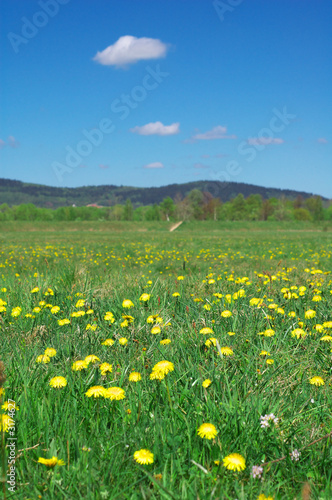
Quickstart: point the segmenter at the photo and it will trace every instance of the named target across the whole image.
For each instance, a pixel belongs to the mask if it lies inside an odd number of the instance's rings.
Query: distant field
[[[0,238],[2,233],[13,232],[50,231],[54,232],[89,231],[114,232],[126,232],[169,231],[175,222],[160,221],[154,222],[116,221],[112,222],[100,221],[81,221],[77,222],[57,221],[48,222],[42,221],[37,222],[19,221],[0,221]],[[265,232],[284,231],[332,231],[332,222],[326,221],[313,222],[291,221],[272,222],[262,221],[192,221],[185,222],[175,231],[179,232],[196,231],[203,234],[212,231],[261,231]]]
[[[37,223],[20,222],[0,223],[0,312],[1,358],[5,365],[4,402],[0,423],[3,430],[3,446],[15,440],[15,494],[6,483],[6,498],[30,499],[210,499],[267,500],[302,499],[302,488],[311,489],[311,499],[332,499],[331,393],[332,325],[331,224],[186,222],[170,234],[171,223],[97,222]],[[11,413],[15,424],[9,419],[13,400],[19,408]],[[10,450],[6,449],[5,473]]]

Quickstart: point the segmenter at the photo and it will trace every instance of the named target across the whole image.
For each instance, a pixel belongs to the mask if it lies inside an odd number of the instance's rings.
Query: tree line
[[[99,220],[110,221],[159,221],[164,220],[171,221],[184,220],[249,221],[253,220],[283,221],[281,220],[311,221],[332,220],[332,203],[323,203],[320,196],[314,196],[304,199],[301,195],[293,200],[282,197],[278,199],[274,197],[264,199],[260,194],[253,194],[245,198],[243,194],[239,194],[229,201],[223,203],[219,198],[215,198],[208,192],[203,192],[198,189],[193,189],[186,197],[176,196],[174,200],[170,197],[164,198],[162,202],[158,204],[134,206],[129,198],[124,204],[116,204],[107,207],[87,206],[65,206],[54,209],[50,208],[40,208],[31,203],[22,204],[10,207],[5,203],[0,206],[0,221],[11,221],[15,220],[24,221],[95,221]]]

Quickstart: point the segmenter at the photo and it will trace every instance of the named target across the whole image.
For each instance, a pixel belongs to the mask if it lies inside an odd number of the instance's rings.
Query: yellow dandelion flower
[[[33,288],[30,292],[31,293],[36,293],[40,290],[39,287],[37,287]]]
[[[223,459],[223,465],[229,470],[240,472],[246,468],[246,465],[244,457],[237,453],[234,453],[229,455]]]
[[[103,362],[99,367],[102,376],[106,375],[106,373],[111,373],[112,371],[112,365],[106,362]]]
[[[322,300],[322,297],[319,295],[314,295],[312,299],[312,301],[317,302]]]
[[[106,397],[105,395],[106,389],[102,386],[94,386],[90,388],[89,388],[87,392],[84,394],[88,397],[92,397],[97,398],[102,397]]]
[[[100,359],[95,355],[91,354],[91,355],[86,356],[84,360],[87,364],[94,363],[100,361]]]
[[[291,311],[288,313],[288,317],[294,318],[295,316],[296,318],[296,313],[293,311]]]
[[[55,314],[60,311],[60,307],[58,306],[52,306],[50,310],[52,314]]]
[[[234,353],[232,349],[228,347],[221,347],[220,350],[221,354],[225,356],[230,356],[234,355]]]
[[[332,340],[332,336],[328,335],[323,336],[320,340],[321,341],[327,342],[331,342]]]
[[[201,334],[212,334],[214,333],[212,329],[209,327],[203,327],[200,331]]]
[[[269,359],[266,360],[266,362],[269,366],[270,365],[274,364],[274,360],[269,358]]]
[[[131,372],[129,376],[129,381],[132,382],[137,382],[141,380],[141,374],[138,372]]]
[[[134,305],[132,301],[128,299],[124,299],[126,300],[123,300],[122,305],[123,308],[129,308],[127,309],[134,307]]]
[[[314,318],[316,315],[316,311],[310,309],[306,311],[305,312],[305,318],[308,319]]]
[[[272,329],[268,329],[264,331],[264,336],[269,337],[271,337],[275,335],[275,331]]]
[[[112,346],[114,344],[114,340],[112,339],[106,339],[103,343],[102,341],[102,345],[107,346]]]
[[[44,352],[45,355],[51,357],[57,356],[56,355],[56,350],[53,348],[47,348]]]
[[[19,307],[15,307],[12,309],[11,316],[13,317],[17,317],[21,314],[22,308],[18,306]]]
[[[128,343],[128,339],[124,337],[120,337],[122,338],[119,338],[119,344],[123,346],[124,346]]]
[[[80,371],[87,368],[88,367],[88,363],[84,360],[78,360],[74,362],[73,362],[72,366],[72,370],[75,371]]]
[[[134,453],[134,460],[138,463],[143,465],[152,464],[154,461],[154,457],[153,453],[146,449],[140,449]]]
[[[213,382],[209,379],[207,379],[203,381],[202,386],[202,387],[206,388],[210,386],[212,383]]]
[[[231,331],[226,333],[230,336],[233,336],[237,333],[233,332],[231,332]]]
[[[85,303],[85,300],[83,299],[81,299],[77,301],[75,307],[78,308],[84,307]]]
[[[209,423],[204,423],[198,428],[197,433],[201,438],[210,439],[214,439],[216,436],[218,432],[216,428],[213,424]]]
[[[259,298],[251,298],[249,302],[250,306],[255,306],[260,307],[263,302],[263,299]]]
[[[175,292],[171,295],[174,297],[180,297],[180,293],[176,292]]]
[[[167,345],[171,343],[171,340],[169,339],[164,339],[160,341],[160,344],[163,345]]]
[[[109,311],[105,313],[104,320],[108,322],[113,323],[115,322],[115,320],[114,316],[112,312]]]
[[[50,380],[49,385],[54,388],[62,388],[66,386],[67,384],[67,380],[62,376],[56,376],[58,377],[54,377]]]
[[[212,345],[216,346],[216,343],[217,339],[213,337],[209,338],[205,343],[205,344],[208,348],[209,347]]]
[[[10,411],[14,410],[15,411],[19,411],[19,408],[14,401],[11,402],[5,401],[3,405],[0,407],[6,411]]]
[[[9,429],[13,427],[14,425],[14,421],[9,415],[3,414],[1,415],[0,416],[0,432],[4,431],[5,432],[9,432]]]
[[[57,457],[53,456],[53,457],[49,459],[44,459],[46,458],[39,457],[38,462],[43,464],[50,468],[52,468],[57,465],[61,466],[66,464],[65,463],[63,460],[60,459],[60,461]]]
[[[309,380],[310,384],[317,386],[321,386],[326,384],[325,383],[322,377],[318,376],[314,376]]]
[[[70,324],[70,320],[66,318],[65,318],[61,320],[58,320],[58,324],[59,326],[63,326],[69,324]]]
[[[86,327],[86,330],[90,330],[95,331],[97,329],[97,325],[93,324],[95,325],[91,325],[89,322]],[[87,313],[88,315],[88,312]]]
[[[267,497],[266,495],[262,493],[262,494],[259,495],[257,499],[258,500],[274,500],[274,497],[270,496]]]
[[[37,363],[42,363],[46,364],[50,362],[50,358],[49,356],[44,354],[45,355],[39,355],[36,360]]]
[[[221,315],[222,317],[227,318],[232,316],[232,312],[228,310],[226,310],[222,312]]]
[[[142,302],[146,302],[149,301],[151,296],[149,295],[151,294],[143,293],[140,297],[140,299],[138,299]]]
[[[184,276],[178,276],[177,279],[179,281],[184,280]]]
[[[151,333],[155,335],[155,334],[159,334],[161,332],[161,328],[159,326],[155,326],[151,329]]]
[[[125,398],[125,392],[122,388],[116,387],[111,387],[107,389],[106,388],[104,397],[113,400],[121,400]]]
[[[164,360],[159,362],[153,367],[152,372],[150,375],[151,380],[155,379],[162,380],[169,372],[174,371],[174,364],[166,360]]]
[[[324,322],[323,325],[324,328],[332,328],[332,321],[326,321],[328,322]]]
[[[295,328],[291,333],[292,337],[296,337],[298,339],[302,338],[306,336],[306,332],[303,329],[299,328]]]

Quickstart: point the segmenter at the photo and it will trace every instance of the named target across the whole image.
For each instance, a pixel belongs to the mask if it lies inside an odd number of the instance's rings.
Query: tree
[[[162,215],[166,218],[167,222],[171,219],[169,218],[174,216],[176,206],[172,198],[168,196],[169,197],[164,198],[162,202],[159,204]]]
[[[152,206],[148,207],[148,208],[145,213],[145,220],[149,221],[160,220],[160,211],[159,207],[156,203]]]
[[[202,192],[198,189],[194,189],[188,194],[187,199],[191,208],[192,213],[194,218],[197,220],[201,219],[203,214],[203,207],[204,197]]]
[[[123,210],[123,220],[130,221],[133,219],[133,207],[130,199],[127,199],[126,203]]]
[[[314,196],[309,198],[308,198],[305,203],[307,209],[308,209],[312,216],[314,221],[322,220],[324,217],[323,207],[322,204],[322,200],[320,196]]]

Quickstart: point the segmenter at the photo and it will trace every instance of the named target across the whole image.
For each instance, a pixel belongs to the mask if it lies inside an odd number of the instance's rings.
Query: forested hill
[[[174,184],[158,187],[143,188],[111,185],[87,186],[72,188],[47,186],[6,179],[0,179],[0,204],[6,203],[10,206],[22,204],[31,203],[38,207],[45,207],[54,208],[73,205],[80,206],[91,204],[96,204],[100,206],[111,206],[115,204],[123,204],[129,198],[134,206],[158,204],[168,196],[175,200],[183,199],[194,189],[198,189],[204,192],[209,192],[214,198],[218,198],[223,202],[229,201],[241,193],[245,197],[255,194],[259,194],[265,199],[274,197],[279,199],[283,197],[292,200],[300,196],[304,199],[310,198],[313,194],[292,190],[287,190],[272,188],[267,188],[243,183],[211,181],[199,181],[181,184]]]

